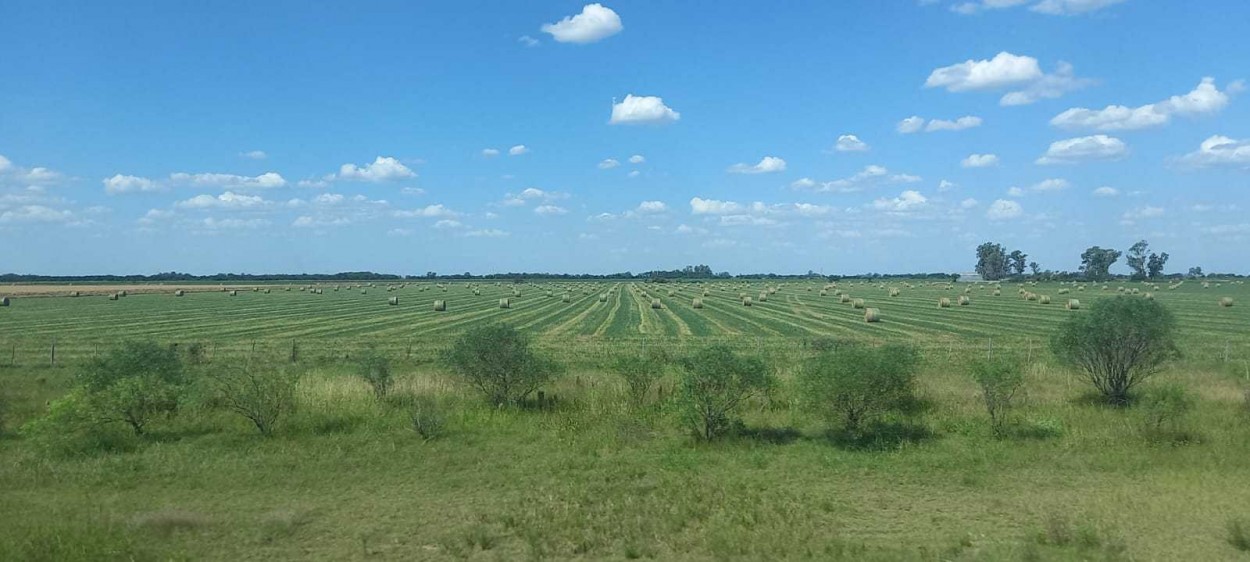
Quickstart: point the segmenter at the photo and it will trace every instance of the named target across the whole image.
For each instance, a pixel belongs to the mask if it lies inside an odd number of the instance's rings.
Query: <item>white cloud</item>
[[[802,181],[809,178],[804,178],[791,184],[791,188],[802,189],[812,188],[816,192],[836,192],[845,193],[861,191],[866,188],[884,184],[914,183],[923,179],[917,176],[906,174],[892,174],[887,168],[877,165],[869,165],[859,172],[850,177],[824,182]]]
[[[1045,154],[1036,160],[1037,164],[1044,165],[1074,163],[1093,160],[1112,160],[1125,157],[1128,153],[1128,149],[1125,143],[1117,138],[1101,134],[1058,141],[1051,144]]]
[[[19,223],[58,223],[70,221],[73,217],[73,212],[66,210],[53,208],[42,205],[26,205],[0,213],[0,224]]]
[[[490,158],[498,156],[501,152],[497,149],[491,148],[486,148],[481,151],[481,154],[483,157]]]
[[[752,215],[725,215],[720,217],[719,224],[723,226],[772,226],[777,224],[776,220],[765,217],[761,217]]]
[[[468,237],[505,237],[509,235],[509,233],[505,231],[497,229],[485,229],[481,230],[475,230],[467,232],[464,235]]]
[[[725,201],[710,199],[704,199],[697,197],[690,199],[691,213],[697,215],[722,215],[742,212],[743,208],[740,204],[730,201]]]
[[[1001,9],[1015,7],[1028,2],[1030,0],[977,0],[957,3],[951,6],[951,11],[964,15],[972,15],[987,10]]]
[[[348,163],[341,166],[338,176],[341,179],[356,180],[374,182],[379,182],[411,178],[417,176],[413,171],[393,157],[378,156],[373,163],[360,166]]]
[[[794,181],[790,185],[791,188],[796,189],[808,189],[812,188],[816,186],[816,182],[810,178],[804,177]]]
[[[107,194],[119,194],[133,192],[145,192],[160,191],[165,188],[158,183],[146,178],[129,175],[116,174],[112,177],[102,180]]]
[[[926,132],[945,131],[956,131],[979,127],[983,122],[980,117],[972,116],[965,116],[952,120],[944,120],[936,119],[930,120],[925,129]]]
[[[405,187],[400,190],[401,194],[413,196],[418,196],[426,194],[426,192],[424,189],[415,187]]]
[[[878,210],[894,212],[905,212],[915,210],[924,206],[928,200],[923,195],[916,191],[912,190],[905,190],[897,197],[888,199],[886,198],[879,198],[872,203],[872,208]]]
[[[267,154],[261,150],[251,150],[253,151],[241,152],[240,155],[241,157],[254,160],[263,160],[267,158]]]
[[[669,210],[666,204],[660,201],[643,201],[639,206],[637,210],[640,213],[661,213],[666,212]]]
[[[1127,222],[1132,222],[1145,219],[1149,219],[1161,217],[1165,214],[1165,210],[1160,207],[1146,206],[1132,209],[1124,213],[1122,217],[1122,221]]]
[[[951,190],[958,186],[954,183],[944,179],[939,182],[938,189],[939,192],[946,192]]]
[[[215,197],[211,195],[204,194],[182,201],[176,202],[174,207],[190,209],[223,209],[236,210],[261,208],[272,203],[259,196],[254,196],[234,193],[231,190]]]
[[[641,172],[637,170],[633,170],[633,171],[628,172],[627,177],[631,178],[635,178],[641,176]]]
[[[1097,197],[1114,197],[1119,195],[1119,191],[1113,187],[1107,186],[1102,186],[1092,191],[1092,194]]]
[[[976,207],[980,204],[976,199],[972,198],[967,198],[960,202],[960,207],[963,209],[971,209]]]
[[[2,155],[0,155],[0,172],[3,172],[13,167],[11,161]]]
[[[950,92],[984,91],[1014,89],[1001,97],[1000,104],[1006,106],[1030,104],[1041,99],[1058,97],[1065,93],[1088,85],[1091,81],[1075,77],[1073,68],[1069,63],[1060,62],[1053,74],[1044,74],[1037,59],[1033,57],[1017,55],[1005,51],[998,53],[993,59],[971,60],[933,70],[925,83],[926,88],[944,88]]]
[[[996,166],[999,162],[998,156],[994,154],[972,154],[961,161],[961,166],[965,168],[980,168]]]
[[[531,151],[524,145],[516,145],[509,148],[508,153],[511,156],[518,156],[526,154]]]
[[[523,35],[518,38],[518,42],[527,47],[534,47],[539,45],[539,40],[527,35]]]
[[[1051,120],[1051,125],[1067,129],[1079,129],[1084,128],[1105,131],[1132,130],[1164,125],[1171,121],[1172,115],[1191,115],[1216,113],[1226,107],[1230,99],[1226,92],[1222,92],[1215,86],[1213,78],[1206,77],[1188,94],[1173,96],[1166,100],[1133,108],[1120,105],[1110,105],[1100,110],[1081,108],[1068,109]]]
[[[1069,188],[1071,184],[1067,180],[1059,178],[1050,178],[1042,181],[1030,187],[1031,190],[1035,192],[1048,192],[1061,191]]]
[[[598,3],[585,5],[580,14],[566,17],[558,22],[541,26],[541,31],[550,34],[556,42],[582,44],[595,42],[620,32],[623,28],[620,18],[616,12]]]
[[[229,218],[219,219],[212,217],[207,217],[195,223],[194,227],[210,230],[229,230],[252,229],[260,228],[271,224],[269,220],[256,218],[250,219]]]
[[[464,225],[460,222],[455,220],[449,219],[443,219],[436,222],[432,225],[432,228],[441,229],[453,229],[460,228]]]
[[[137,220],[138,223],[144,225],[151,225],[164,220],[172,218],[177,215],[172,211],[157,209],[150,209],[145,214],[145,215]]]
[[[1197,167],[1203,167],[1223,165],[1240,166],[1245,167],[1250,166],[1250,140],[1239,140],[1220,135],[1216,135],[1208,138],[1202,142],[1198,150],[1184,156],[1179,160],[1184,164]]]
[[[750,165],[743,163],[738,163],[729,167],[727,171],[731,173],[748,174],[774,173],[786,170],[786,162],[782,158],[771,156],[764,156],[760,162],[754,165]]]
[[[1126,0],[1043,0],[1030,7],[1031,11],[1051,15],[1075,15],[1100,10],[1125,1]]]
[[[918,116],[913,116],[902,120],[898,123],[896,128],[899,133],[904,134],[908,134],[921,131],[925,123],[925,119]]]
[[[835,150],[840,152],[869,151],[869,146],[858,138],[856,135],[844,134],[837,139],[835,146]]]
[[[629,93],[623,101],[613,104],[609,124],[660,124],[674,122],[680,119],[680,113],[666,106],[661,97],[651,96],[635,96]]]
[[[1007,189],[1007,195],[1011,197],[1023,197],[1025,194],[1025,189],[1018,187],[1014,186]]]
[[[636,153],[629,158],[629,163],[637,165],[645,162],[645,157]]]
[[[393,216],[400,218],[455,218],[460,214],[441,204],[433,204],[425,207],[411,210],[398,210],[394,211]]]
[[[999,221],[1000,220],[1006,220],[1018,217],[1023,213],[1023,208],[1019,203],[1011,200],[998,199],[991,204],[987,210],[986,216],[991,220]]]
[[[567,209],[556,205],[545,204],[534,208],[534,213],[545,216],[562,215],[569,213]]]
[[[598,164],[598,168],[603,170],[615,168],[619,166],[621,162],[611,158],[609,158],[602,161]]]

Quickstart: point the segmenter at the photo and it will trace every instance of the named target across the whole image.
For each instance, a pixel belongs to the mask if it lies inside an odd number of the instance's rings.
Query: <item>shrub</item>
[[[136,435],[142,435],[147,424],[159,415],[171,415],[176,412],[184,386],[183,368],[176,352],[170,348],[151,342],[127,342],[88,362],[77,374],[77,384],[84,391],[77,404],[83,421],[96,425],[123,423],[129,426]]]
[[[263,436],[270,436],[282,419],[295,410],[295,391],[299,378],[299,372],[293,368],[259,363],[230,363],[215,368],[209,375],[213,383],[215,404],[250,421]]]
[[[1024,371],[1022,365],[1012,358],[1000,357],[992,359],[974,361],[971,366],[973,378],[981,389],[983,401],[990,419],[992,431],[996,437],[1004,436],[1008,427],[1016,396],[1022,390],[1024,379]]]
[[[640,407],[646,404],[652,390],[661,378],[670,359],[662,349],[653,348],[640,353],[623,355],[616,358],[611,367],[626,383],[629,402],[636,407]]]
[[[531,349],[529,337],[508,325],[492,325],[469,329],[456,341],[446,357],[446,361],[451,369],[484,395],[491,404],[498,406],[519,404],[542,385],[555,378],[560,372],[560,366],[554,361],[536,353]]]
[[[436,399],[428,396],[415,396],[409,410],[412,427],[422,438],[428,441],[440,437],[444,432],[446,418],[442,408]]]
[[[1150,441],[1175,443],[1188,441],[1192,437],[1185,429],[1185,418],[1194,407],[1194,400],[1184,387],[1178,384],[1170,384],[1151,389],[1143,395],[1141,402],[1144,411],[1142,433]]]
[[[738,420],[737,413],[744,401],[771,388],[772,378],[763,361],[756,357],[736,355],[728,346],[716,345],[702,350],[681,362],[683,373],[681,384],[681,393],[683,420],[699,439],[706,441],[714,440],[731,430]]]
[[[393,379],[390,366],[390,358],[376,349],[370,348],[360,355],[356,363],[357,374],[369,384],[373,391],[376,398],[382,400],[387,396],[393,384]]]
[[[903,411],[915,404],[914,379],[919,362],[919,355],[912,347],[898,345],[889,345],[876,348],[851,344],[833,353],[823,353],[810,359],[800,373],[801,381],[808,398],[810,407],[833,421],[840,423],[848,432],[857,433],[870,421],[891,411]]]
[[[1176,322],[1172,313],[1156,301],[1126,297],[1116,297],[1095,301],[1087,313],[1068,317],[1053,336],[1051,343],[1052,351],[1063,361],[1080,369],[1109,404],[1120,406],[1129,404],[1133,388],[1159,371],[1166,362],[1180,356],[1175,340]]]

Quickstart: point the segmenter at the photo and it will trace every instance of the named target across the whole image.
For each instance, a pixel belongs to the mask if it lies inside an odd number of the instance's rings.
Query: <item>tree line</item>
[[[1182,277],[1178,274],[1166,275],[1164,270],[1170,257],[1167,252],[1158,253],[1152,252],[1147,241],[1141,240],[1131,246],[1126,253],[1114,249],[1095,246],[1087,248],[1081,255],[1081,264],[1077,272],[1061,272],[1041,271],[1040,265],[1034,261],[1027,261],[1028,255],[1017,249],[1009,251],[1001,244],[987,241],[976,248],[977,263],[975,270],[983,279],[991,281],[1024,276],[1026,267],[1034,278],[1065,280],[1082,279],[1092,281],[1102,281],[1117,277],[1109,270],[1123,256],[1132,273],[1128,277],[1133,280],[1153,280]],[[1200,277],[1204,275],[1201,267],[1193,267],[1187,273],[1187,277]]]

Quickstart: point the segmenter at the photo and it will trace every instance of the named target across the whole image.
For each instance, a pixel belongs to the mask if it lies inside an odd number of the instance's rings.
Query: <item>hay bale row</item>
[[[875,308],[865,308],[864,318],[865,322],[870,323],[880,322],[880,313],[879,309]]]

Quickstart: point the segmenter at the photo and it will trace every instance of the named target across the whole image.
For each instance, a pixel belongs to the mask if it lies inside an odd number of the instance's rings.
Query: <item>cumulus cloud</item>
[[[1106,160],[1113,160],[1125,157],[1128,153],[1127,145],[1118,138],[1100,134],[1057,141],[1051,144],[1045,154],[1036,160],[1037,164],[1044,165],[1077,163],[1083,161]]]
[[[1091,129],[1104,131],[1131,130],[1166,125],[1175,114],[1183,116],[1216,113],[1226,107],[1229,101],[1229,95],[1216,87],[1213,78],[1206,77],[1189,93],[1172,97],[1163,101],[1132,108],[1121,105],[1110,105],[1100,110],[1081,108],[1068,109],[1051,120],[1051,125],[1067,129]]]
[[[972,198],[967,198],[960,202],[960,208],[967,210],[977,207],[979,203],[976,199]]]
[[[1100,10],[1125,1],[1126,0],[1043,0],[1030,7],[1031,11],[1051,15],[1075,15]]]
[[[117,174],[109,178],[102,180],[107,194],[118,194],[134,192],[143,192],[162,191],[164,187],[150,179],[131,175]]]
[[[1037,192],[1048,192],[1061,191],[1067,189],[1071,185],[1067,180],[1059,178],[1050,178],[1042,181],[1030,187],[1031,190]]]
[[[534,47],[539,45],[539,41],[536,39],[528,35],[523,35],[518,38],[518,42],[527,47]]]
[[[697,197],[690,199],[691,213],[697,215],[719,215],[737,213],[741,213],[744,207],[735,202],[710,199],[704,199]]]
[[[230,218],[219,219],[212,217],[207,217],[193,224],[196,229],[219,230],[229,230],[254,229],[267,226],[272,223],[266,219],[254,218],[250,219]]]
[[[754,165],[750,165],[743,163],[738,163],[729,167],[727,171],[731,173],[748,174],[774,173],[786,170],[786,162],[782,158],[771,156],[764,156],[760,162]]]
[[[859,172],[849,177],[825,182],[816,182],[806,177],[791,183],[791,187],[797,189],[811,189],[818,192],[832,192],[847,193],[861,191],[868,188],[888,184],[914,183],[923,179],[918,176],[902,173],[891,173],[887,168],[877,165],[869,165]]]
[[[393,157],[377,156],[374,162],[360,166],[350,163],[341,165],[337,178],[341,179],[374,182],[380,182],[411,178],[417,176],[413,171]]]
[[[944,192],[949,191],[958,186],[954,183],[944,179],[939,182],[938,189],[939,192]]]
[[[638,207],[636,211],[640,213],[651,214],[667,212],[668,208],[664,202],[651,200],[653,201],[643,201]]]
[[[398,210],[394,211],[393,215],[398,218],[455,218],[460,214],[441,204],[433,204],[422,208],[407,210]]]
[[[468,237],[488,237],[492,238],[497,237],[505,237],[509,235],[509,233],[505,231],[497,229],[483,229],[481,230],[474,230],[466,232],[464,235]]]
[[[620,162],[612,158],[608,158],[600,162],[597,166],[598,168],[603,170],[615,168],[619,166]]]
[[[928,121],[926,126],[926,119],[919,116],[912,116],[899,122],[895,129],[902,134],[910,134],[919,132],[956,131],[978,127],[984,122],[980,117],[972,116],[964,116],[953,120],[933,119]]]
[[[880,198],[874,201],[871,205],[874,209],[883,211],[896,212],[906,212],[915,210],[921,208],[928,202],[927,198],[917,191],[911,190],[905,190],[898,197],[890,198]]]
[[[500,152],[498,149],[490,148],[486,148],[481,151],[481,156],[488,158],[499,156]]]
[[[170,175],[170,181],[175,184],[187,185],[202,188],[213,188],[243,190],[281,188],[287,185],[286,180],[279,174],[272,172],[269,172],[253,177],[230,174],[214,173],[175,173]]]
[[[993,202],[987,210],[986,215],[990,220],[998,221],[1012,219],[1021,216],[1023,212],[1023,208],[1018,202],[1002,199],[998,199]]]
[[[1196,167],[1227,166],[1250,167],[1250,140],[1239,140],[1220,135],[1214,135],[1203,141],[1198,150],[1185,155],[1179,160],[1184,164]]]
[[[1114,197],[1119,195],[1119,191],[1113,187],[1107,186],[1101,186],[1092,191],[1092,195],[1096,197]]]
[[[1166,212],[1162,207],[1145,206],[1127,210],[1122,217],[1122,221],[1133,222],[1140,220],[1156,218],[1163,216]]]
[[[569,213],[566,208],[554,205],[544,204],[534,208],[534,213],[540,215],[544,216],[563,215]]]
[[[454,229],[463,227],[462,223],[458,221],[450,219],[443,219],[436,222],[432,225],[432,228],[439,229]]]
[[[835,144],[835,150],[839,152],[848,152],[865,151],[869,150],[869,146],[855,135],[849,134],[840,135]]]
[[[897,125],[896,130],[902,134],[909,134],[921,131],[925,124],[925,118],[918,116],[913,116],[902,120]]]
[[[1048,74],[1043,72],[1037,58],[1018,55],[1003,51],[991,59],[970,60],[933,70],[924,84],[926,88],[943,88],[950,92],[989,91],[1011,89],[1000,100],[1000,104],[1006,106],[1030,104],[1042,99],[1059,97],[1067,92],[1081,88],[1089,84],[1089,80],[1077,78],[1071,65],[1063,62],[1058,63],[1055,72]]]
[[[635,154],[630,157],[628,161],[632,164],[636,165],[641,164],[645,162],[645,158],[643,155]]]
[[[541,31],[550,34],[556,42],[584,44],[595,42],[619,33],[623,28],[619,15],[612,10],[598,3],[585,5],[579,14],[566,17],[555,23],[541,25]]]
[[[524,145],[515,145],[508,149],[508,154],[511,156],[518,156],[526,154],[531,151]]]
[[[176,202],[174,207],[190,209],[226,209],[231,210],[254,209],[264,207],[271,203],[260,196],[256,196],[234,193],[236,192],[228,191],[215,197],[211,195],[204,194],[182,201]]]
[[[240,155],[241,157],[254,160],[263,160],[267,158],[266,152],[259,150],[251,150],[253,151],[241,152]]]
[[[654,96],[636,96],[629,94],[621,102],[613,104],[609,124],[662,124],[674,122],[680,120],[680,113],[665,105],[662,98]]]
[[[57,209],[42,205],[24,205],[14,209],[6,210],[0,214],[0,224],[27,223],[64,223],[73,219],[73,214],[70,210]]]
[[[994,154],[972,154],[961,161],[961,166],[965,168],[980,168],[996,166],[999,162],[998,156]]]

